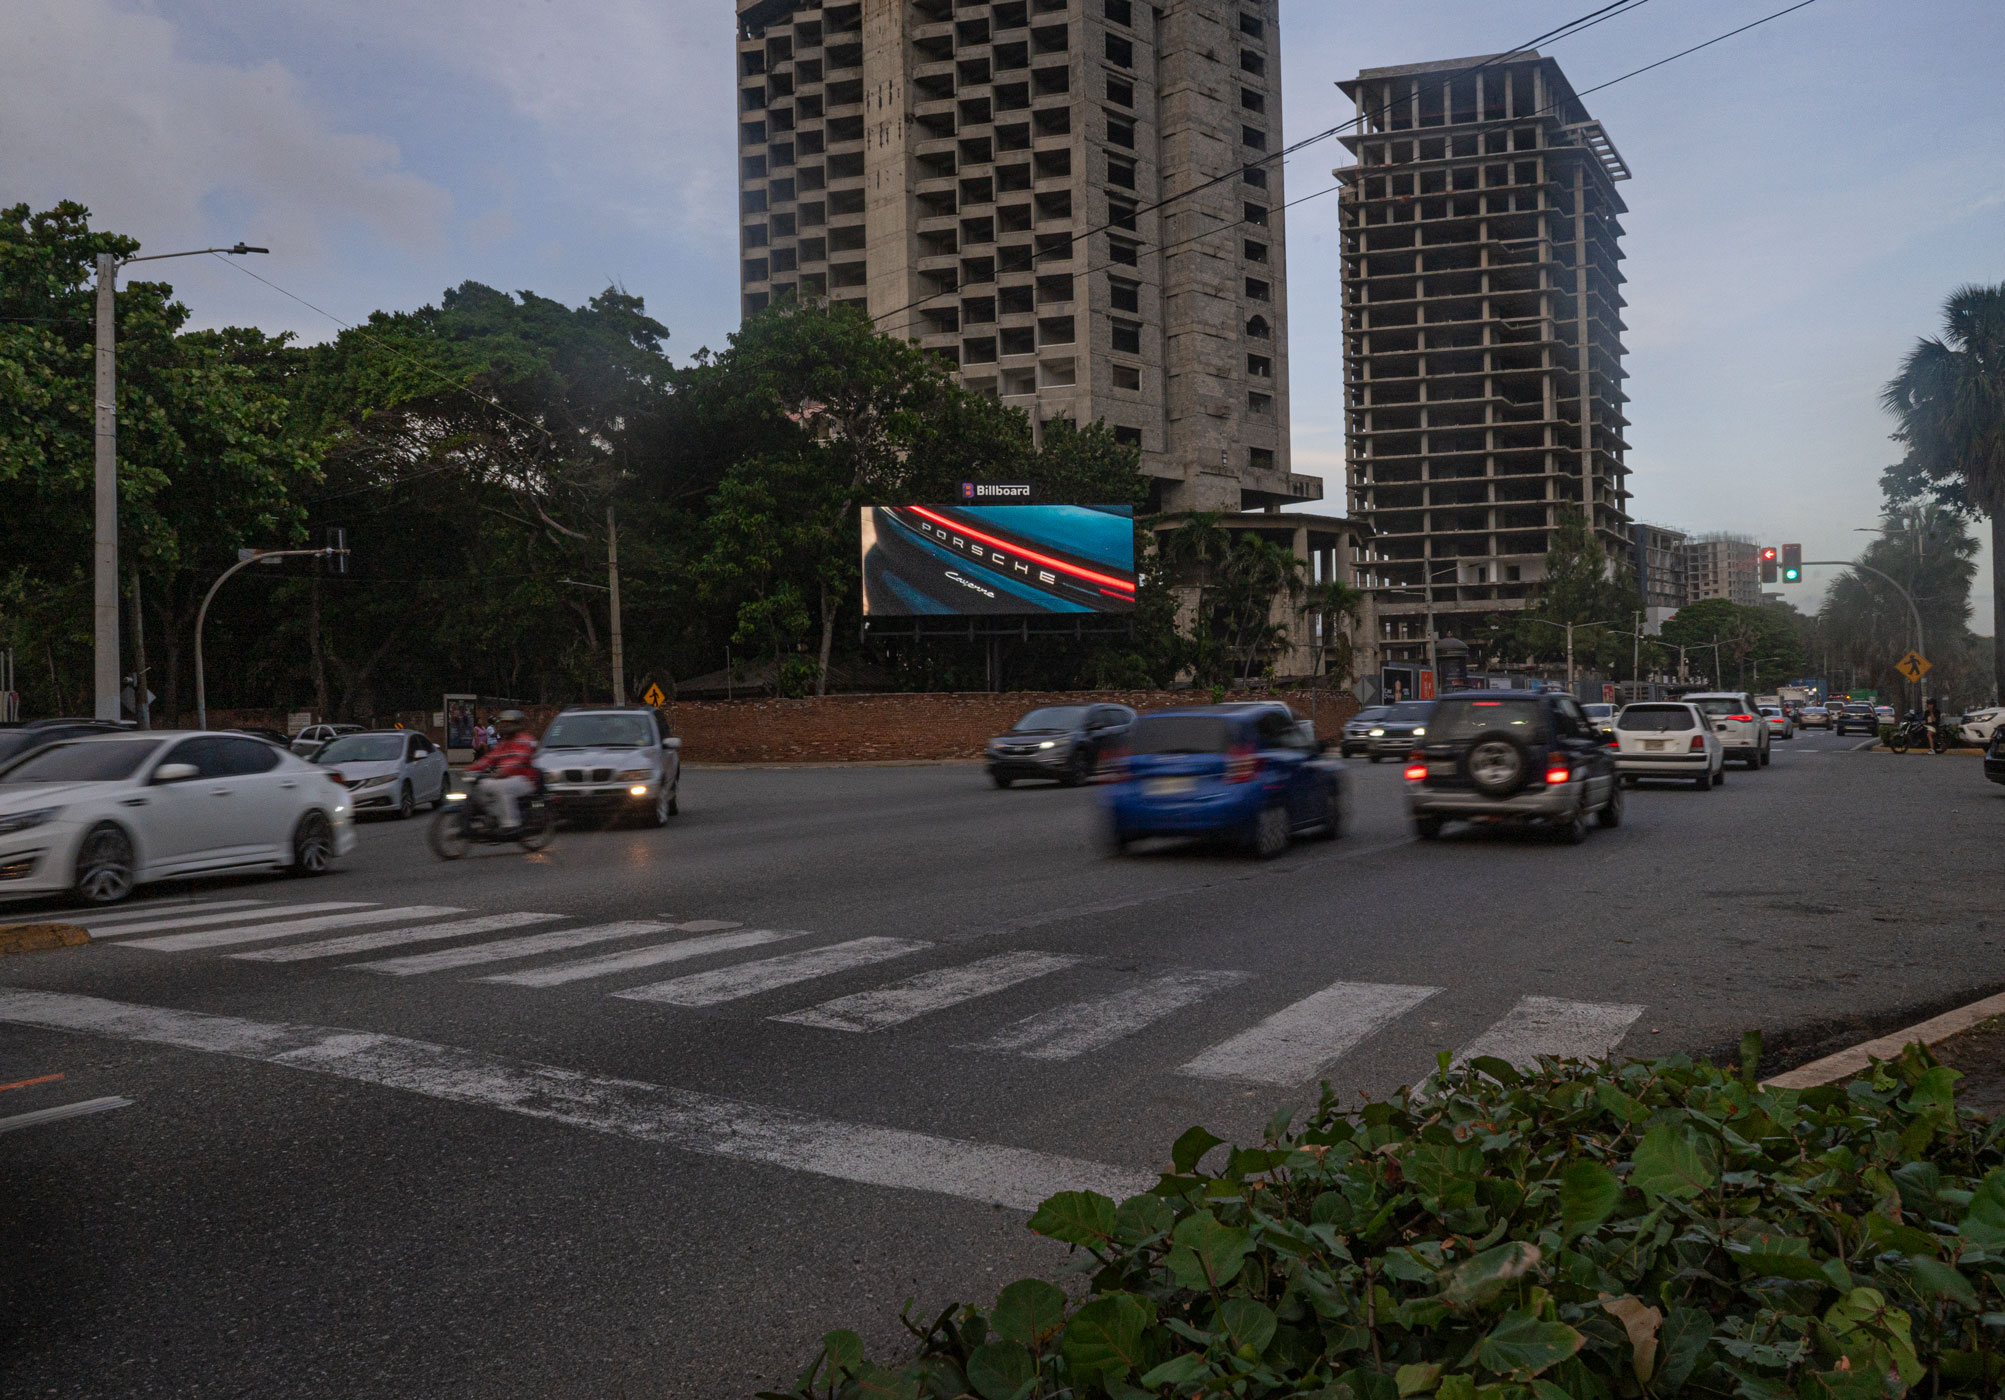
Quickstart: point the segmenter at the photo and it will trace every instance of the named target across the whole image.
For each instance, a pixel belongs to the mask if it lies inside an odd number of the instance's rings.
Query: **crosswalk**
[[[876,1035],[964,1009],[987,1033],[954,1042],[965,1051],[1056,1064],[1072,1061],[1189,1020],[1179,1014],[1219,997],[1223,1006],[1257,1005],[1246,1024],[1168,1067],[1187,1078],[1295,1088],[1306,1085],[1443,994],[1443,987],[1340,980],[1278,1006],[1259,997],[1262,975],[1241,969],[1189,967],[1111,973],[1099,958],[1032,948],[962,952],[930,940],[873,935],[834,939],[805,930],[749,927],[738,921],[663,915],[588,924],[571,915],[530,910],[482,912],[437,905],[384,905],[361,901],[279,902],[244,898],[152,904],[59,916],[88,928],[94,941],[138,955],[211,955],[237,962],[318,966],[390,980],[445,977],[502,988],[575,991],[653,1007],[708,1010],[768,999],[748,1009],[779,1025],[842,1035]],[[1460,1044],[1457,1063],[1488,1055],[1524,1064],[1546,1054],[1592,1056],[1615,1052],[1646,1007],[1528,995]],[[992,1005],[1045,1005],[996,1028],[985,1003]],[[830,979],[887,978],[831,997],[815,990]],[[775,1010],[770,1002],[789,996],[797,1004]]]

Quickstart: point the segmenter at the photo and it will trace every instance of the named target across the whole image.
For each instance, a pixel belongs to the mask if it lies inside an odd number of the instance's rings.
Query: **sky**
[[[0,49],[0,205],[74,199],[154,253],[244,241],[273,250],[246,263],[283,293],[212,257],[157,265],[203,325],[252,324],[317,341],[374,310],[418,307],[466,279],[577,303],[614,283],[645,298],[679,358],[725,341],[737,322],[732,0],[7,0]],[[1880,470],[1898,455],[1876,393],[1918,338],[1939,330],[1941,302],[1961,283],[2005,283],[2005,5],[1996,0],[1817,0],[1808,8],[1585,98],[1631,168],[1625,241],[1633,508],[1640,517],[1693,532],[1728,530],[1826,559],[1853,557],[1878,516]],[[1507,51],[1606,0],[1280,0],[1286,140],[1303,141],[1356,115],[1334,84],[1361,68]],[[1295,469],[1324,475],[1341,501],[1342,434],[1336,203],[1326,197],[1301,203],[1288,222]],[[1544,50],[1583,91],[1781,8],[1789,0],[1654,0]],[[1327,139],[1290,159],[1291,200],[1322,190],[1347,153]],[[1815,569],[1790,598],[1812,611],[1829,571]],[[1976,591],[1976,630],[1993,629],[1985,572]]]

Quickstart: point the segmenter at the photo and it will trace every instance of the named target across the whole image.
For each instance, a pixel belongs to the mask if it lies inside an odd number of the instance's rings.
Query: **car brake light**
[[[1705,750],[1705,740],[1703,734],[1695,734],[1690,741],[1689,750],[1695,752],[1699,752]]]
[[[1746,714],[1728,715],[1728,719],[1735,722],[1749,723],[1754,721],[1755,716]]]
[[[1256,778],[1260,769],[1260,761],[1255,751],[1249,746],[1236,746],[1229,753],[1224,781],[1235,784],[1249,782]]]
[[[1546,783],[1550,785],[1566,784],[1572,780],[1572,774],[1570,768],[1562,766],[1554,766],[1549,769],[1545,776]]]
[[[1415,764],[1407,767],[1404,772],[1405,778],[1409,780],[1424,780],[1428,775],[1428,770],[1426,764]]]

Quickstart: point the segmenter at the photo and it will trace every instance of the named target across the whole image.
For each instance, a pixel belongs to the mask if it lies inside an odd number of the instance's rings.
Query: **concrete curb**
[[[88,931],[78,926],[62,923],[0,924],[0,956],[84,945],[92,942]]]
[[[1836,1083],[1868,1070],[1872,1059],[1890,1060],[1907,1046],[1916,1043],[1931,1047],[1993,1017],[2005,1015],[2005,993],[2000,993],[1942,1014],[1892,1034],[1859,1044],[1764,1081],[1767,1087],[1805,1089]]]

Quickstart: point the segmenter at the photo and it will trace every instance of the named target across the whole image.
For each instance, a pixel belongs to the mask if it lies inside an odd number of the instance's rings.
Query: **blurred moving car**
[[[1793,739],[1795,726],[1793,720],[1781,706],[1762,705],[1759,711],[1769,727],[1771,737],[1787,740]]]
[[[0,790],[0,897],[71,891],[84,904],[101,905],[122,901],[139,883],[252,868],[288,868],[297,874],[319,875],[355,845],[348,792],[325,771],[258,739],[227,733],[154,731],[72,739],[33,753],[10,769]]]
[[[56,718],[33,721],[19,726],[0,729],[0,775],[9,764],[35,751],[61,741],[98,734],[122,732],[128,727],[125,723],[76,718]]]
[[[1797,721],[1803,729],[1818,728],[1829,730],[1832,724],[1832,716],[1829,708],[1821,705],[1806,705],[1802,710]]]
[[[1897,713],[1892,705],[1878,704],[1872,707],[1874,716],[1877,721],[1884,724],[1897,721]]]
[[[1597,732],[1605,742],[1612,742],[1616,739],[1615,720],[1618,707],[1608,703],[1589,703],[1582,706],[1583,711]]]
[[[1682,699],[1699,707],[1709,718],[1730,760],[1738,759],[1751,769],[1767,766],[1770,760],[1772,738],[1770,725],[1746,692],[1687,693]]]
[[[1985,775],[1992,782],[2005,784],[2005,727],[1995,731],[1985,752],[1983,763]]]
[[[421,803],[436,809],[445,802],[453,787],[445,753],[420,732],[400,730],[348,733],[322,746],[310,761],[329,771],[351,791],[354,813],[358,816],[370,811],[392,811],[400,820],[412,817]]]
[[[1120,747],[1136,721],[1136,711],[1117,703],[1042,707],[1023,715],[1007,734],[990,739],[986,747],[987,771],[996,788],[1007,788],[1018,779],[1049,779],[1071,788],[1092,780],[1103,758]]]
[[[1390,713],[1390,706],[1373,706],[1361,710],[1344,724],[1341,734],[1339,755],[1346,758],[1367,753],[1370,749],[1369,732]]]
[[[1425,841],[1438,838],[1448,820],[1551,826],[1572,842],[1584,841],[1590,816],[1611,829],[1621,824],[1622,798],[1614,758],[1573,696],[1563,692],[1477,691],[1451,695],[1438,702],[1424,745],[1414,751],[1405,770],[1409,810],[1416,834]]]
[[[1240,842],[1264,860],[1282,854],[1296,833],[1312,832],[1332,841],[1341,834],[1343,818],[1342,764],[1327,758],[1310,725],[1283,704],[1270,704],[1185,709],[1141,715],[1127,739],[1125,770],[1120,780],[1103,788],[1104,828],[1110,853],[1120,853],[1134,840],[1155,836],[1222,837]]]
[[[1833,727],[1836,734],[1842,737],[1851,731],[1876,736],[1879,729],[1879,721],[1873,706],[1863,703],[1848,703],[1835,713]]]
[[[638,814],[650,826],[660,827],[679,812],[680,739],[669,735],[659,713],[645,706],[576,706],[562,711],[548,726],[534,761],[543,774],[555,813],[567,818],[594,812],[611,816]]]
[[[290,742],[289,747],[294,754],[310,758],[318,748],[343,734],[363,732],[363,727],[356,724],[315,724],[304,727]]]
[[[1639,702],[1622,708],[1614,721],[1617,737],[1616,770],[1624,786],[1634,787],[1640,779],[1666,779],[1692,782],[1703,791],[1722,785],[1725,780],[1725,752],[1714,726],[1695,704],[1668,702]]]
[[[1367,730],[1368,752],[1372,762],[1377,763],[1388,757],[1404,757],[1412,750],[1416,742],[1426,737],[1429,718],[1437,702],[1431,701],[1402,701],[1391,706],[1387,714]]]
[[[1964,742],[1981,746],[1989,745],[2005,717],[2005,707],[1990,707],[1967,712],[1960,717],[1957,723],[1962,732]]]

